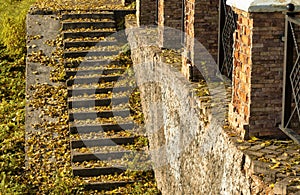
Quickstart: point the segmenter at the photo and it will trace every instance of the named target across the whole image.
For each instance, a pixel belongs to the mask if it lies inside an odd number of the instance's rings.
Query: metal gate
[[[219,44],[218,53],[218,63],[220,72],[225,75],[229,78],[231,79],[232,75],[233,63],[233,44],[234,42],[233,37],[233,33],[235,32],[237,25],[237,16],[230,7],[226,5],[226,0],[220,0],[219,3],[219,38],[218,36],[219,41],[218,46]]]
[[[295,132],[291,127],[296,126],[291,123],[298,123],[298,129],[300,122],[300,54],[298,42],[297,37],[300,33],[299,29],[300,25],[300,18],[295,17],[293,12],[288,12],[286,15],[285,32],[284,69],[283,91],[282,114],[282,123],[280,127],[281,130],[297,143],[300,144],[300,135]],[[297,28],[297,34],[295,26]]]

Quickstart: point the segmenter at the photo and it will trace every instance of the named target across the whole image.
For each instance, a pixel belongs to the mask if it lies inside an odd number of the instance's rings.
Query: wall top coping
[[[286,5],[290,3],[292,3],[296,6],[295,10],[298,11],[300,10],[300,0],[227,0],[226,3],[228,5],[239,9],[244,11],[251,12],[277,12],[286,11]]]

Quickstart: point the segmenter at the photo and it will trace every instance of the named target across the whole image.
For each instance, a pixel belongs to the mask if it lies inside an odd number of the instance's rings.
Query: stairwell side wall
[[[150,150],[154,167],[155,174],[159,188],[164,194],[272,194],[271,189],[262,182],[258,177],[253,174],[253,163],[248,155],[244,155],[242,151],[238,149],[234,142],[221,125],[214,124],[215,116],[211,114],[211,105],[208,104],[194,92],[195,84],[189,82],[180,71],[181,67],[181,63],[167,63],[160,49],[156,45],[147,43],[147,33],[137,29],[133,28],[127,30],[137,82],[140,89],[143,109],[145,117],[147,134],[150,144]]]

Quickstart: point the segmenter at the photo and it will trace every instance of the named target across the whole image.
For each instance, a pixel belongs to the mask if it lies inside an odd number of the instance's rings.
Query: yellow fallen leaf
[[[254,136],[250,138],[252,139],[250,140],[255,141],[260,140],[260,139]]]
[[[278,167],[279,167],[280,163],[281,162],[279,162],[274,165],[275,166],[270,167],[270,169],[274,169]]]
[[[272,158],[271,159],[272,163],[278,163],[278,161],[276,159]]]

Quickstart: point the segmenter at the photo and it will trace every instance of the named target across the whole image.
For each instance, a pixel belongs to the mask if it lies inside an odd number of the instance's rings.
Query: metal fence
[[[285,19],[285,39],[284,62],[284,71],[283,90],[282,113],[282,121],[280,129],[292,139],[299,144],[300,142],[300,135],[295,132],[292,128],[297,128],[297,125],[293,125],[293,123],[298,123],[298,128],[300,123],[300,54],[298,41],[297,37],[296,28],[300,29],[300,16],[296,17],[294,12],[287,12]],[[290,9],[293,10],[293,8]]]
[[[231,79],[232,75],[233,63],[233,44],[234,42],[233,37],[233,33],[235,32],[237,25],[237,16],[230,7],[226,5],[226,0],[220,0],[219,3],[219,41],[218,46],[219,44],[218,55],[218,62],[219,68],[222,74],[226,75],[227,77]]]

